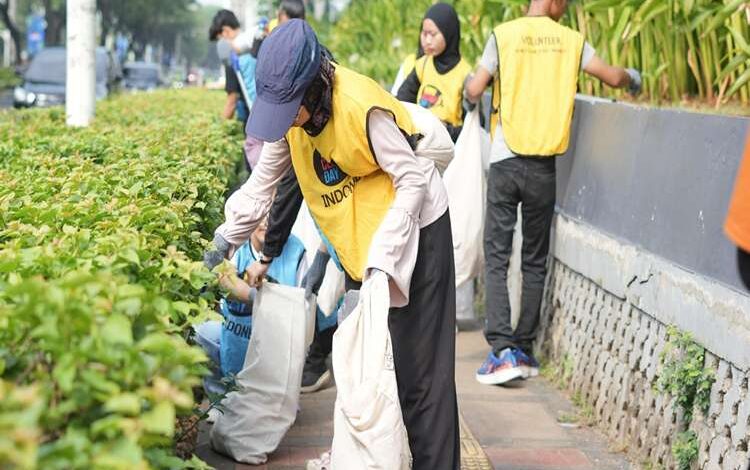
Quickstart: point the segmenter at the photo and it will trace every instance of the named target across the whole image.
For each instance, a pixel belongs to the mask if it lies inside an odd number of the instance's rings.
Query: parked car
[[[145,62],[130,62],[125,64],[124,69],[124,80],[123,85],[125,89],[134,91],[139,90],[149,91],[163,86],[165,82],[162,77],[160,68],[158,64]]]
[[[14,89],[14,107],[44,107],[65,104],[66,58],[66,51],[64,47],[50,47],[42,50],[34,56],[23,76],[23,83]],[[95,52],[96,83],[95,90],[97,100],[105,98],[117,89],[122,78],[122,72],[118,62],[112,53],[103,48],[97,48]]]

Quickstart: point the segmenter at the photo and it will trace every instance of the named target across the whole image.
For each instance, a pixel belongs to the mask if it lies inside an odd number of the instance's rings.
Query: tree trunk
[[[53,9],[51,0],[44,0],[45,14],[45,20],[47,23],[47,28],[45,34],[45,45],[50,46],[55,46],[62,45],[63,40],[62,36],[62,32],[65,21],[65,6],[60,9]]]
[[[114,30],[113,11],[111,3],[107,0],[97,0],[97,7],[101,15],[101,32],[100,45],[105,47],[107,38],[110,32]]]
[[[9,31],[14,44],[15,58],[15,63],[20,64],[22,60],[21,56],[22,48],[20,32],[9,14],[9,1],[0,1],[0,18]]]

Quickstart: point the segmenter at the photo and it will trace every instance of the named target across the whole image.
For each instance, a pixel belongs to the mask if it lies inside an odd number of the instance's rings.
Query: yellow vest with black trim
[[[584,39],[580,33],[561,25],[547,17],[525,17],[502,24],[494,29],[499,61],[499,70],[493,85],[491,132],[493,138],[500,119],[504,138],[510,150],[516,155],[537,156],[555,156],[565,152],[569,144],[570,130]]]
[[[434,65],[434,57],[425,55],[416,61],[415,69],[421,84],[417,96],[417,104],[432,111],[440,120],[454,126],[461,126],[463,119],[463,107],[462,109],[464,81],[471,72],[471,66],[462,58],[450,71],[440,75]]]
[[[378,165],[368,135],[368,115],[374,110],[384,110],[392,114],[397,125],[406,136],[416,135],[416,130],[408,112],[399,101],[371,79],[340,66],[336,66],[332,102],[332,112],[328,123],[318,136],[310,136],[302,128],[292,127],[286,136],[291,151],[292,163],[304,197],[314,219],[335,250],[344,268],[353,279],[358,281],[362,279],[372,238],[380,225],[395,196],[395,189],[391,178]]]
[[[417,60],[416,54],[413,53],[406,56],[403,61],[401,67],[402,75],[404,78],[408,77],[415,68],[415,64]]]

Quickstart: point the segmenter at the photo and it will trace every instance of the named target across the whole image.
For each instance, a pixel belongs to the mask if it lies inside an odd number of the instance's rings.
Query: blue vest
[[[242,302],[222,298],[220,305],[221,312],[224,317],[221,334],[220,347],[220,359],[222,374],[226,376],[235,375],[243,368],[248,344],[252,331],[252,310],[251,306]],[[305,252],[304,244],[296,237],[291,234],[280,256],[274,259],[268,269],[267,276],[282,285],[297,286],[297,270]],[[235,252],[233,260],[237,268],[237,274],[240,278],[244,277],[245,270],[256,261],[248,241]]]
[[[239,55],[233,52],[231,56],[232,67],[234,71],[240,73],[243,102],[238,102],[236,110],[237,119],[241,121],[246,121],[249,115],[249,110],[257,96],[255,78],[255,71],[257,59],[248,53]]]

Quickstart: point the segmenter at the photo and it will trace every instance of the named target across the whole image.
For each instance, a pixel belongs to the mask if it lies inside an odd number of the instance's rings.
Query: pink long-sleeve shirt
[[[375,110],[369,114],[368,133],[377,162],[384,172],[392,178],[396,194],[392,204],[374,236],[369,249],[365,273],[374,268],[386,272],[390,278],[391,307],[399,307],[407,305],[409,301],[409,289],[419,247],[419,230],[433,223],[448,210],[448,199],[443,183],[433,162],[423,158],[417,158],[390,114],[385,111]],[[291,165],[291,156],[288,142],[282,140],[264,145],[260,159],[249,180],[228,199],[225,208],[225,222],[215,231],[236,247],[244,243],[270,209],[275,187]]]

